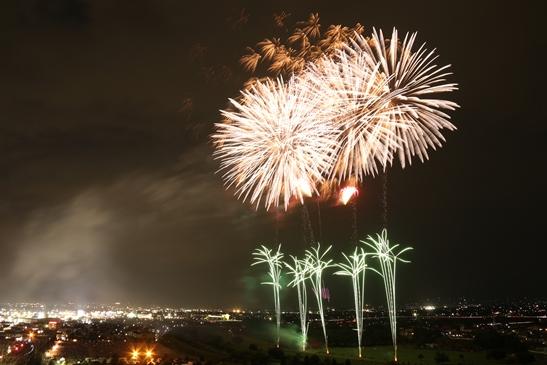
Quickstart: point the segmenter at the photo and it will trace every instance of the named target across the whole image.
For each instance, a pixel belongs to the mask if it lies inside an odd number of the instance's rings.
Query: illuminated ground
[[[247,326],[243,329],[220,327],[203,327],[195,328],[184,328],[180,332],[166,336],[162,341],[164,345],[182,354],[197,358],[201,357],[208,360],[217,361],[227,364],[251,363],[248,359],[258,359],[274,350],[275,336],[274,326]],[[505,364],[510,362],[517,364],[516,359],[506,358],[502,360],[487,359],[486,351],[454,351],[442,349],[427,349],[417,348],[410,345],[399,346],[399,364],[431,365],[436,364],[484,365]],[[345,364],[348,359],[354,364],[384,365],[390,363],[393,356],[393,350],[391,346],[368,346],[364,348],[365,360],[357,360],[357,349],[353,347],[331,347],[330,359],[335,359],[337,364]],[[298,351],[298,339],[291,328],[282,328],[281,349],[286,359],[297,355],[302,360],[306,357],[317,355],[320,359],[327,357],[322,346],[322,338],[317,336],[310,339],[310,347],[305,353]],[[536,355],[536,361],[531,364],[547,364],[544,359],[539,359]],[[439,353],[447,357],[439,363]],[[266,363],[277,363],[271,362],[274,355],[270,354],[270,360]],[[336,337],[330,337],[334,341]]]
[[[448,356],[449,360],[448,364],[460,364],[464,365],[469,364],[482,364],[486,365],[493,364],[501,364],[498,361],[487,359],[485,352],[471,352],[449,351],[429,349],[418,349],[403,346],[399,350],[399,363],[424,364],[422,365],[438,364],[435,359],[436,354],[440,351]],[[386,364],[392,357],[393,351],[391,346],[381,346],[377,347],[366,347],[364,350],[365,360],[360,361],[356,359],[357,352],[355,348],[335,348],[331,349],[331,357],[335,358],[343,363],[347,359],[351,359],[352,364]],[[307,353],[315,353],[322,357],[324,356],[324,352],[319,350],[312,350]],[[420,354],[424,356],[420,360]]]

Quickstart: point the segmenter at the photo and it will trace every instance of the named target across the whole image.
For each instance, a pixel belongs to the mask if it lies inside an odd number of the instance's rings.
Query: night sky
[[[418,40],[438,49],[441,64],[451,63],[460,89],[452,97],[463,107],[451,115],[459,130],[448,133],[446,146],[430,154],[430,160],[401,170],[398,164],[388,173],[389,227],[393,240],[416,248],[409,256],[413,263],[400,268],[400,301],[447,300],[463,296],[480,299],[545,298],[545,205],[546,170],[544,161],[546,128],[545,62],[546,38],[538,10],[516,2],[514,7],[502,7],[502,2],[464,1],[311,1],[291,2],[92,0],[2,0],[0,15],[0,302],[16,301],[75,302],[114,302],[219,307],[259,307],[269,305],[270,289],[259,286],[261,269],[249,269],[250,253],[259,243],[272,244],[275,238],[275,217],[235,200],[231,191],[225,191],[214,160],[209,135],[229,97],[234,97],[248,76],[237,63],[246,47],[274,34],[272,14],[283,10],[291,14],[289,23],[305,19],[310,12],[319,12],[323,31],[329,24],[363,24],[368,35],[374,26],[389,31],[396,25],[401,32],[418,31]],[[351,210],[326,204],[321,206],[323,240],[337,252],[350,249]],[[381,229],[381,180],[367,179],[358,202],[359,233],[362,238]],[[280,239],[287,253],[301,254],[305,247],[302,239],[300,210],[296,208],[278,222]],[[347,279],[328,277],[333,306],[351,306],[351,293]],[[384,299],[378,279],[369,286],[368,302],[379,303]],[[317,210],[313,203],[309,211],[317,231]]]

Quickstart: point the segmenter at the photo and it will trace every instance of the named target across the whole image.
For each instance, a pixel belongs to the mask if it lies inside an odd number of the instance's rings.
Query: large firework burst
[[[450,116],[442,110],[454,110],[458,105],[451,101],[436,99],[431,95],[456,90],[458,85],[446,82],[448,66],[438,67],[435,63],[434,50],[429,52],[422,46],[415,52],[411,51],[417,34],[408,35],[400,42],[395,28],[390,40],[385,40],[382,33],[374,31],[371,39],[357,34],[349,40],[349,44],[333,56],[324,56],[321,60],[309,64],[303,76],[307,80],[306,86],[323,98],[322,107],[337,110],[335,122],[339,128],[339,148],[329,175],[330,180],[342,182],[351,178],[361,182],[365,175],[374,175],[392,163],[397,154],[403,167],[417,154],[422,161],[428,157],[427,148],[441,146],[444,139],[441,133],[442,128],[452,130],[456,127],[449,121]]]
[[[316,93],[321,99],[321,108],[338,111],[332,121],[338,126],[339,133],[337,137],[339,148],[333,164],[329,172],[329,178],[334,181],[345,181],[351,179],[361,181],[365,175],[374,175],[379,171],[378,163],[384,168],[393,158],[391,146],[396,144],[396,132],[397,121],[390,117],[389,94],[388,83],[385,77],[380,71],[380,65],[374,61],[368,53],[362,52],[349,52],[349,48],[344,51],[339,51],[335,57],[324,56],[319,62],[310,63],[306,71],[302,76],[306,81],[305,85],[310,89],[310,93]]]
[[[337,130],[328,116],[333,110],[318,107],[319,94],[309,93],[309,88],[303,87],[299,78],[294,77],[287,84],[282,80],[258,82],[248,90],[242,91],[240,100],[230,99],[234,111],[221,111],[226,120],[216,125],[216,133],[212,136],[216,146],[215,157],[221,160],[221,170],[227,186],[235,186],[237,197],[254,204],[258,207],[262,200],[267,210],[271,206],[283,206],[286,210],[292,197],[296,197],[301,203],[305,197],[317,192],[317,187],[324,179],[325,172],[330,168],[337,145]]]
[[[422,162],[428,158],[427,148],[441,147],[445,139],[441,132],[442,129],[453,130],[457,128],[450,122],[450,117],[445,111],[455,109],[460,106],[454,102],[436,97],[436,95],[457,90],[457,84],[448,82],[446,78],[452,74],[449,70],[450,65],[439,66],[435,63],[438,57],[435,53],[435,49],[428,51],[423,43],[415,52],[413,48],[417,33],[407,34],[401,42],[397,31],[394,27],[390,40],[386,40],[381,30],[377,32],[374,28],[371,40],[358,34],[347,49],[352,59],[359,58],[362,53],[369,55],[373,63],[379,66],[380,72],[387,82],[388,90],[387,117],[396,127],[397,139],[391,139],[391,148],[395,149],[403,168],[407,162],[411,165],[412,157],[417,156]]]

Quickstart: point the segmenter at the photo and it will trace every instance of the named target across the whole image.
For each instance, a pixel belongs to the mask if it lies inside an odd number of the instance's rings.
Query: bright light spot
[[[151,358],[154,354],[152,350],[148,349],[145,353],[145,355],[147,358]]]
[[[427,305],[422,308],[427,311],[432,311],[436,309],[436,307],[432,305]]]
[[[339,200],[342,204],[346,205],[353,197],[358,195],[358,189],[354,186],[347,186],[343,188],[342,188],[340,192]]]
[[[134,359],[138,359],[139,355],[140,355],[139,351],[137,349],[133,349],[131,352],[131,358]]]
[[[311,197],[312,195],[312,191],[311,187],[309,183],[306,179],[302,178],[298,180],[298,185],[301,192],[303,196]]]

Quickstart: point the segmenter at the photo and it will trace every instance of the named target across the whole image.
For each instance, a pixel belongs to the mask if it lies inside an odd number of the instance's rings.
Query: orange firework
[[[357,187],[353,186],[346,186],[340,190],[339,199],[339,203],[340,201],[343,205],[347,205],[347,204],[352,198],[357,196],[359,193]]]

